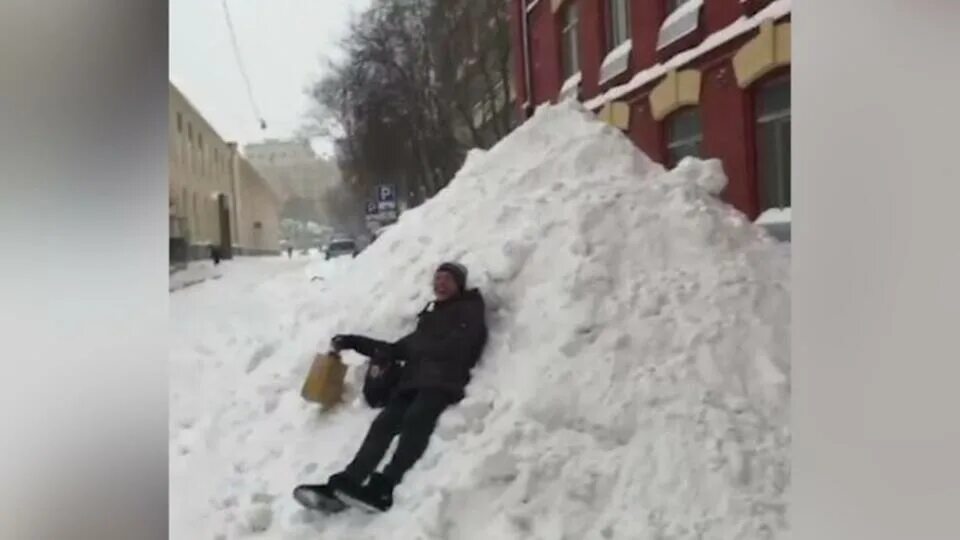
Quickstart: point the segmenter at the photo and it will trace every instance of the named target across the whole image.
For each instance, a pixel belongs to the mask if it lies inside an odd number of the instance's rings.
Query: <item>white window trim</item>
[[[689,0],[679,7],[665,19],[660,29],[657,46],[658,51],[674,43],[695,31],[699,26],[699,18],[704,0]]]
[[[600,84],[604,84],[613,78],[625,72],[629,65],[629,58],[632,51],[632,39],[628,39],[612,50],[604,59],[600,68]]]
[[[675,139],[668,141],[667,145],[668,151],[676,148],[690,145],[691,143],[695,143],[699,145],[702,145],[704,141],[702,131],[697,135],[688,136],[681,138]]]
[[[698,106],[696,111],[699,130],[695,135],[691,135],[675,139],[669,139],[670,133],[669,127],[667,136],[668,138],[666,146],[669,154],[676,148],[695,143],[700,146],[702,151],[702,146],[705,140],[702,121],[701,111]],[[667,120],[675,120],[675,116],[674,118],[670,118]]]
[[[563,83],[558,96],[561,101],[572,98],[576,98],[582,78],[582,72],[579,71],[570,77]]]
[[[769,113],[762,114],[757,117],[757,123],[763,123],[777,121],[792,117],[791,116],[791,111],[788,107],[786,110],[782,110],[777,112]]]

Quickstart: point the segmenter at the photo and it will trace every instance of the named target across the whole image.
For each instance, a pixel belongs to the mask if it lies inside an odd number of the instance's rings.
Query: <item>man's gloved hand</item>
[[[331,347],[335,352],[339,352],[343,350],[355,350],[356,337],[352,335],[335,335],[331,341]]]

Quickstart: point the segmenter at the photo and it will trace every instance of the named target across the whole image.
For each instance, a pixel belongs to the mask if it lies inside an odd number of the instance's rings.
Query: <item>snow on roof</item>
[[[623,85],[615,87],[585,102],[587,108],[594,110],[609,102],[617,99],[654,81],[663,76],[672,69],[678,68],[746,33],[758,27],[766,20],[779,18],[791,12],[792,0],[776,0],[751,17],[741,17],[723,29],[710,35],[696,47],[677,54],[665,63],[659,63],[636,73],[632,79]]]

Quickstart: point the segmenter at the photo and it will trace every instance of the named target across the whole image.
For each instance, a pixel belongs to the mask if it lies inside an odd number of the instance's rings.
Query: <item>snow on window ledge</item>
[[[765,211],[756,219],[755,223],[759,225],[783,225],[792,223],[791,208],[787,207],[788,208],[772,208]]]
[[[600,68],[600,84],[603,84],[626,71],[629,64],[629,57],[632,50],[632,40],[629,39],[615,48],[606,56]]]
[[[787,243],[792,243],[792,223],[791,210],[788,206],[787,208],[776,208],[768,209],[759,216],[755,222],[759,226],[765,229],[772,237],[780,242]]]
[[[666,18],[661,26],[657,45],[657,49],[661,50],[693,32],[698,28],[700,11],[703,5],[704,0],[689,0],[678,8]]]
[[[577,72],[577,73],[568,78],[563,84],[559,93],[559,100],[565,100],[571,98],[571,97],[576,98],[582,78],[581,72]]]
[[[792,0],[775,0],[757,13],[749,17],[742,16],[727,27],[708,36],[696,47],[679,53],[663,63],[659,63],[639,71],[634,74],[632,79],[626,83],[612,88],[596,96],[584,104],[587,109],[595,110],[607,103],[618,99],[665,75],[669,70],[679,68],[709,52],[757,28],[766,20],[775,20],[790,13],[792,9]]]
[[[527,13],[530,13],[540,1],[541,0],[532,0],[527,3],[526,8],[525,8]]]

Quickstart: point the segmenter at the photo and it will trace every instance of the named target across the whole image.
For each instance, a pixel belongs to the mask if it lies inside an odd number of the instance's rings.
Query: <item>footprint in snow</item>
[[[270,529],[273,521],[273,509],[269,506],[256,506],[247,513],[246,519],[249,532],[256,533],[260,533],[265,532]]]
[[[253,503],[266,504],[271,504],[276,498],[276,496],[268,493],[255,493],[251,496],[251,500]]]
[[[266,399],[264,405],[264,414],[272,414],[276,410],[278,406],[280,401],[279,396],[273,396]]]
[[[249,360],[246,372],[251,373],[259,367],[263,361],[275,353],[279,346],[277,342],[271,342],[260,346],[254,353]]]

